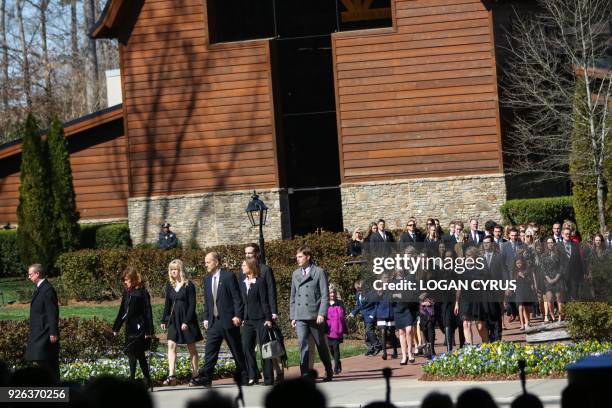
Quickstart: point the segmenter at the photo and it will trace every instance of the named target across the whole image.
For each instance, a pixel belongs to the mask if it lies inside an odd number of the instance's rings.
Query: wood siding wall
[[[127,44],[120,46],[122,81],[129,148],[131,196],[144,196],[271,187],[278,185],[272,104],[269,44],[267,40],[208,45],[205,2],[201,0],[146,0]]]
[[[73,135],[69,137],[70,159],[77,202],[77,207],[81,216],[81,220],[127,218],[128,179],[126,157],[126,141],[123,131],[122,118]],[[16,212],[18,204],[20,177],[20,169],[21,154],[18,153],[0,160],[0,224],[17,222]]]
[[[337,33],[332,35],[342,177],[343,182],[465,174],[502,173],[502,166],[494,46],[490,13],[480,0],[394,0],[394,28],[371,31]]]

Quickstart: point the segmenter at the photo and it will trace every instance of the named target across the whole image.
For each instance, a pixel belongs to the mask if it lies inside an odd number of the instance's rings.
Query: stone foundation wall
[[[245,243],[258,240],[258,228],[252,228],[245,210],[253,191],[246,191],[217,192],[167,196],[129,198],[128,203],[128,218],[131,237],[134,244],[156,242],[163,222],[170,222],[172,231],[176,233],[179,240],[185,245],[192,241],[197,242],[202,248],[215,245]],[[264,234],[266,240],[285,239],[290,233],[287,192],[283,189],[269,189],[256,192],[269,209]]]
[[[489,219],[501,221],[500,207],[506,200],[506,188],[503,174],[492,174],[488,175],[439,177],[345,184],[341,186],[343,219],[344,227],[352,232],[357,226],[366,233],[369,223],[381,218],[385,219],[388,229],[404,228],[410,216],[416,217],[418,226],[423,227],[427,218],[438,218],[445,229],[452,220],[458,219],[468,223],[470,218],[477,218],[481,224],[480,228],[484,227],[484,222]]]

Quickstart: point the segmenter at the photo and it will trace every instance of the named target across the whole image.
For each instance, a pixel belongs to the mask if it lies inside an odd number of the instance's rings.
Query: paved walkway
[[[426,382],[413,379],[394,377],[391,382],[391,398],[393,403],[399,407],[419,407],[422,400],[429,392],[436,391],[448,394],[455,401],[460,392],[473,387],[480,387],[489,391],[494,397],[500,407],[507,407],[521,392],[521,387],[519,381],[471,382]],[[358,379],[353,377],[337,379],[330,383],[318,383],[319,389],[326,395],[329,407],[344,407],[349,408],[360,407],[374,400],[383,400],[385,396],[385,383],[383,379]],[[183,408],[189,400],[196,399],[210,391],[199,388],[192,388],[182,386],[156,389],[153,393],[155,407],[172,408]],[[528,391],[539,396],[547,408],[558,408],[560,404],[560,394],[568,382],[564,380],[531,380],[527,382]],[[244,388],[245,406],[249,408],[263,407],[266,393],[272,388],[258,385]],[[227,384],[212,387],[217,391],[233,398],[238,394],[235,386]]]
[[[513,399],[522,392],[519,381],[439,382],[427,382],[418,380],[422,373],[421,366],[427,360],[418,356],[415,365],[399,366],[400,359],[382,360],[380,354],[376,356],[359,356],[343,359],[343,372],[330,383],[318,383],[319,388],[327,395],[329,407],[360,407],[373,400],[385,398],[385,384],[381,374],[381,368],[388,367],[393,369],[392,384],[392,401],[399,407],[418,407],[424,396],[433,391],[437,391],[449,394],[454,400],[464,390],[476,386],[484,388],[490,391],[500,406],[508,406]],[[153,394],[156,407],[183,408],[188,400],[197,398],[207,391],[200,388],[190,388],[185,386],[157,388]],[[528,380],[528,390],[541,397],[547,408],[556,408],[560,406],[560,394],[568,381],[562,380]],[[244,388],[246,407],[263,407],[265,395],[271,388],[259,385]],[[238,391],[230,379],[215,381],[213,388],[223,394],[235,397]],[[518,323],[512,323],[504,333],[503,340],[524,342],[524,334],[518,330]],[[437,332],[436,351],[441,352],[447,350],[442,344],[443,337],[441,332]],[[286,379],[300,375],[298,367],[291,367],[286,374]],[[322,365],[318,362],[314,368],[320,373],[324,372]]]

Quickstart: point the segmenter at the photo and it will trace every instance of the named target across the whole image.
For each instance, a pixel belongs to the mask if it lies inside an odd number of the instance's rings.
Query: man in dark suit
[[[378,232],[370,237],[370,242],[395,242],[395,240],[393,236],[390,232],[385,230],[385,221],[382,219],[377,220]]]
[[[442,238],[442,242],[443,240],[446,244],[450,244],[452,237],[454,233],[455,223],[455,221],[451,221],[449,224],[448,234],[443,235]]]
[[[556,243],[560,243],[563,241],[563,237],[561,231],[561,223],[557,222],[553,224],[552,228],[553,234],[553,238],[555,242]]]
[[[31,303],[29,323],[30,327],[27,342],[27,347],[25,356],[25,360],[35,362],[41,367],[49,371],[53,376],[56,382],[59,382],[60,373],[59,370],[59,309],[56,291],[46,278],[45,272],[41,264],[33,264],[28,269],[28,277],[36,286]]]
[[[478,231],[479,224],[478,220],[474,219],[470,219],[470,229],[468,237],[468,246],[479,247],[482,243],[485,233],[479,230]]]
[[[260,279],[263,281],[265,289],[265,297],[270,308],[272,321],[275,322],[278,318],[276,281],[271,267],[259,261],[260,273]],[[272,385],[274,384],[272,360],[263,358],[264,385]],[[250,259],[255,258],[260,260],[260,249],[258,244],[254,243],[249,243],[245,248],[245,258]]]
[[[503,227],[500,225],[496,225],[493,230],[493,239],[495,244],[497,244],[498,248],[501,249],[502,244],[507,241],[503,236]]]
[[[449,235],[447,238],[447,245],[450,245],[451,248],[455,246],[458,242],[463,242],[462,239],[462,233],[464,228],[464,224],[460,221],[456,221],[454,225],[454,229],[453,231],[449,231]]]
[[[312,337],[317,348],[319,356],[325,368],[326,374],[323,381],[331,381],[333,376],[331,361],[325,333],[325,319],[329,305],[329,290],[327,272],[315,265],[311,259],[312,253],[309,247],[300,247],[295,256],[300,267],[293,272],[290,299],[290,317],[292,327],[296,328],[300,353],[300,371],[303,376],[308,373],[310,356],[313,351],[309,344],[309,338]]]
[[[248,382],[245,360],[241,342],[240,331],[244,307],[237,279],[233,273],[221,268],[221,258],[218,252],[209,252],[205,258],[205,263],[208,274],[204,279],[203,285],[204,303],[204,317],[203,326],[207,330],[205,350],[205,362],[199,373],[199,377],[194,381],[195,385],[211,386],[215,366],[217,362],[220,348],[223,340],[227,343],[236,364],[236,371],[240,373],[243,383]]]
[[[487,324],[490,341],[497,341],[502,339],[503,317],[502,308],[502,304],[504,296],[504,291],[499,291],[487,290],[485,297],[487,304]],[[489,235],[483,238],[482,245],[485,269],[485,275],[487,280],[496,280],[500,281],[504,279],[504,268],[502,256],[494,242],[492,236]]]
[[[411,243],[420,243],[424,241],[424,237],[422,236],[421,232],[416,229],[416,223],[414,220],[410,220],[407,224],[406,231],[401,234],[400,238],[400,242],[404,244]],[[407,245],[403,245],[404,247]]]
[[[511,228],[509,232],[509,240],[501,244],[501,253],[503,261],[504,271],[504,280],[510,280],[515,279],[514,272],[514,266],[516,258],[524,248],[524,244],[519,239],[519,231],[515,228]],[[518,313],[518,307],[515,301],[515,294],[513,293],[507,292],[506,298],[507,306],[507,311],[510,315],[510,322],[514,321]]]
[[[578,300],[580,286],[584,279],[584,271],[582,258],[578,244],[571,241],[571,232],[570,228],[564,228],[562,232],[563,240],[562,242],[557,244],[560,253],[566,256],[562,257],[563,263],[563,269],[564,273],[562,275],[566,278],[568,300]]]

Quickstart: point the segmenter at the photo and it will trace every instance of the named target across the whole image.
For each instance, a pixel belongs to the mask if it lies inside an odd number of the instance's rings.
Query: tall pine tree
[[[20,174],[19,203],[17,211],[18,219],[17,239],[22,263],[28,265],[35,263],[41,263],[48,272],[52,269],[56,255],[56,249],[53,231],[53,222],[51,216],[52,202],[49,185],[48,164],[43,144],[37,133],[37,126],[32,116],[28,115],[23,128],[22,152]]]
[[[56,235],[58,248],[61,253],[78,249],[80,230],[78,222],[79,218],[79,214],[76,208],[76,201],[69,158],[68,146],[60,120],[55,117],[52,122],[47,142],[49,155],[50,182],[52,197],[52,217]]]

